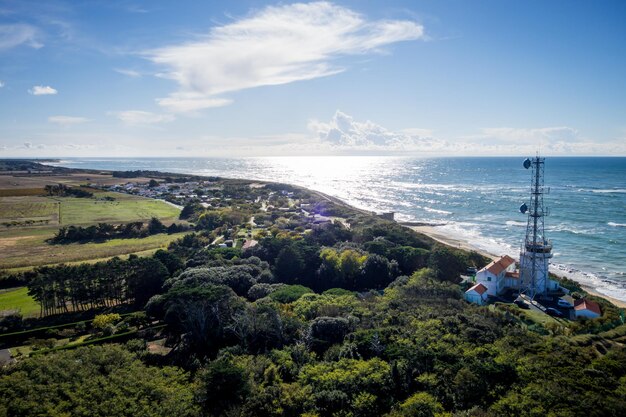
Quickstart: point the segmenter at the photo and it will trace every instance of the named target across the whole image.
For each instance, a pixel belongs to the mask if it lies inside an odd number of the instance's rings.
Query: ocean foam
[[[518,221],[509,220],[504,223],[509,226],[516,226],[523,227],[527,226],[527,224],[526,222],[522,222]]]
[[[626,224],[622,223],[608,222],[607,225],[614,227],[626,227]]]

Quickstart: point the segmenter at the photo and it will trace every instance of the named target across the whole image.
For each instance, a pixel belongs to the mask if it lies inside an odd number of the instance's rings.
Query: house
[[[481,283],[478,283],[466,291],[464,296],[466,301],[480,305],[486,304],[488,297],[488,288]]]
[[[515,274],[515,261],[512,257],[505,255],[490,263],[476,273],[476,282],[484,285],[487,289],[488,295],[495,296],[503,292],[505,288],[515,288],[515,285],[506,285],[509,284],[515,284],[518,278]]]
[[[602,315],[601,310],[599,304],[593,301],[585,299],[579,299],[574,302],[574,306],[575,314],[576,318],[584,317],[590,319],[597,318]]]
[[[253,239],[246,239],[242,247],[242,248],[244,251],[251,248],[256,246],[258,243],[258,241]]]

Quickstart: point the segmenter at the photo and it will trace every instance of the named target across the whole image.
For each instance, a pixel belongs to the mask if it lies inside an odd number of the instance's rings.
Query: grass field
[[[10,269],[70,262],[107,258],[115,256],[147,251],[166,247],[171,242],[183,236],[185,232],[171,235],[159,234],[139,239],[115,239],[100,243],[76,243],[64,245],[50,245],[44,241],[52,235],[26,236],[0,239],[0,269]]]
[[[39,315],[40,311],[40,307],[27,293],[28,289],[25,287],[9,290],[0,292],[0,312],[8,310],[19,310],[24,317],[31,317]]]
[[[163,221],[172,221],[177,219],[180,211],[176,208],[161,201],[125,194],[108,192],[95,194],[98,199],[76,198],[57,198],[60,202],[61,225],[82,225],[102,222],[115,223],[121,223],[141,220],[146,221],[153,217],[157,217]],[[105,197],[113,197],[116,201],[108,201],[100,200]]]
[[[121,193],[97,192],[93,198],[22,196],[0,197],[0,270],[5,269],[23,268],[67,262],[84,261],[153,250],[166,246],[172,241],[179,238],[182,234],[169,235],[163,234],[155,235],[140,239],[114,239],[106,242],[62,245],[50,245],[45,241],[54,235],[60,226],[77,225],[84,226],[104,222],[116,224],[134,221],[147,221],[154,216],[167,224],[177,219],[179,214],[179,209],[160,201]],[[115,201],[106,201],[103,197],[112,197]]]

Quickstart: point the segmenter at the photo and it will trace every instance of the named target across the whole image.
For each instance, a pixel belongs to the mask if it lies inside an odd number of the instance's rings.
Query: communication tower
[[[552,243],[545,238],[544,217],[548,215],[548,209],[544,206],[543,195],[549,193],[549,188],[544,187],[544,171],[545,159],[537,156],[531,159],[527,158],[523,163],[524,168],[531,170],[531,188],[529,204],[524,203],[520,208],[521,213],[528,215],[525,238],[520,253],[520,291],[533,299],[538,295],[546,294],[549,284],[549,277],[548,272],[549,260],[552,256]]]

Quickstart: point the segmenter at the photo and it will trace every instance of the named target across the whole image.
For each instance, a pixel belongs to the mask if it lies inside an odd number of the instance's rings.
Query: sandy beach
[[[496,259],[499,255],[493,254],[472,246],[470,243],[454,238],[442,233],[436,226],[406,226],[415,231],[428,236],[437,241],[450,246],[459,248],[470,251],[475,251],[483,255],[492,259]],[[586,292],[595,296],[603,298],[612,303],[616,306],[622,308],[626,308],[626,302],[614,298],[598,292],[595,288],[578,283]],[[563,275],[550,271],[555,275],[561,277],[566,277]]]

